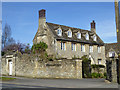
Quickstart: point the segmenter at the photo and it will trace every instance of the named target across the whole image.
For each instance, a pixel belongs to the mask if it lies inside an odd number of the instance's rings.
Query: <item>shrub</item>
[[[108,77],[107,76],[106,72],[105,74],[104,72],[104,78]]]
[[[92,78],[98,78],[99,76],[99,74],[97,73],[93,73],[91,74]]]
[[[101,73],[92,73],[91,76],[93,78],[104,78],[104,75]]]
[[[101,68],[105,68],[105,66],[104,65],[100,65],[99,63],[99,65],[93,64],[91,66],[95,71],[96,69],[98,73],[101,72]]]
[[[5,54],[6,53],[2,51],[1,54],[1,56],[4,56]]]
[[[46,51],[46,50],[48,47],[49,46],[45,43],[43,42],[39,42],[41,43],[35,44],[33,45],[31,49],[34,53],[38,53]]]

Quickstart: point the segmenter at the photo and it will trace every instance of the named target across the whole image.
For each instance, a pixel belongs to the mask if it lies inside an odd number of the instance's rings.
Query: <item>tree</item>
[[[7,45],[15,44],[15,41],[12,37],[8,39]]]
[[[4,54],[5,53],[9,51],[18,51],[22,53],[26,52],[24,51],[26,46],[26,45],[18,42],[18,43],[11,44],[7,46],[3,49]]]
[[[11,27],[6,23],[2,33],[2,48],[4,48],[8,45],[15,43],[15,41],[11,36]]]
[[[25,48],[25,53],[31,53],[30,46],[30,44],[28,43]]]

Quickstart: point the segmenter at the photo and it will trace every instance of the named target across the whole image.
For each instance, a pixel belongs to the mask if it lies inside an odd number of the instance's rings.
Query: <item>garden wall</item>
[[[12,76],[20,76],[36,78],[75,78],[79,79],[82,78],[82,60],[77,59],[71,60],[73,59],[62,59],[50,61],[46,60],[40,60],[40,58],[36,57],[33,55],[27,54],[23,54],[25,55],[7,55],[2,58],[2,74],[5,75],[10,75],[10,67],[9,62],[12,62]]]

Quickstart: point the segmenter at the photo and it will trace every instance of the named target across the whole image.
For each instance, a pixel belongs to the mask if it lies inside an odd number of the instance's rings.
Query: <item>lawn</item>
[[[16,78],[4,77],[0,77],[0,80],[5,81],[11,80],[15,80]]]

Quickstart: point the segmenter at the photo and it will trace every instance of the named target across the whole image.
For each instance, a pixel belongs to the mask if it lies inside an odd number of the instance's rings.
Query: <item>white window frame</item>
[[[97,49],[98,49],[98,53],[101,53],[101,46],[98,46]]]
[[[68,31],[68,37],[72,37],[72,31]]]
[[[61,29],[57,29],[57,34],[58,36],[62,36],[62,30]]]
[[[85,45],[83,44],[81,44],[81,51],[84,52],[85,52]]]
[[[116,52],[113,51],[109,52],[109,57],[115,57],[115,53]]]
[[[98,59],[98,64],[102,64],[102,59]]]
[[[95,34],[93,37],[94,42],[95,41],[97,41],[97,38]]]
[[[76,44],[75,43],[71,43],[71,47],[72,51],[76,51]]]
[[[77,38],[80,39],[81,39],[81,33],[77,33]]]
[[[65,42],[61,42],[61,50],[64,50],[65,52],[66,48],[66,43]]]
[[[93,46],[91,44],[89,47],[89,51],[92,52],[93,52]]]
[[[86,33],[86,40],[89,40],[89,35],[90,34]]]

